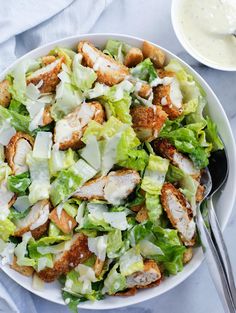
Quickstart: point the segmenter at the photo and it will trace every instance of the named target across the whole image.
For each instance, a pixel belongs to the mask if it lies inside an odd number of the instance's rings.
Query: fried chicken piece
[[[119,83],[124,80],[129,73],[129,69],[122,64],[116,61],[111,57],[105,54],[101,51],[93,46],[94,45],[87,41],[81,41],[78,46],[78,52],[83,55],[83,64],[89,67],[94,69],[98,77],[97,78],[98,82],[103,83],[109,86],[112,86]]]
[[[201,202],[202,201],[204,197],[205,187],[199,184],[197,189],[196,196],[196,200],[197,202]]]
[[[49,223],[49,219],[48,219],[50,208],[50,204],[48,200],[41,200],[32,206],[28,215],[23,218],[18,220],[15,222],[16,228],[13,236],[20,237],[25,233],[29,231],[31,231],[33,237],[36,239],[40,238],[43,234],[47,231]]]
[[[69,242],[67,242],[65,251],[57,255],[54,261],[53,268],[46,268],[42,270],[38,273],[39,278],[46,282],[51,282],[57,279],[61,274],[66,274],[74,268],[79,264],[85,262],[92,254],[88,248],[87,240],[87,236],[80,234],[75,234]]]
[[[48,93],[56,91],[56,87],[60,81],[58,74],[60,73],[62,66],[63,61],[64,63],[64,58],[60,58],[35,71],[27,77],[27,85],[31,83],[35,85],[37,85],[42,79],[43,83],[42,85],[39,89],[41,93]]]
[[[22,132],[17,132],[11,139],[6,147],[5,152],[6,158],[8,163],[12,170],[14,175],[17,175],[22,173],[28,171],[28,166],[26,163],[26,157],[28,152],[32,151],[34,142],[33,138],[29,135]]]
[[[92,179],[87,182],[81,187],[79,189],[75,195],[73,195],[77,198],[86,200],[90,200],[94,199],[99,200],[104,200],[104,188],[107,181],[107,177],[97,177],[99,178]]]
[[[164,66],[165,60],[165,54],[162,50],[157,47],[146,41],[144,41],[143,44],[142,50],[144,58],[150,58],[151,60],[154,64],[156,68],[161,68]]]
[[[101,177],[93,179],[84,184],[78,191],[74,196],[74,197],[85,200],[89,199],[93,199],[106,200],[110,203],[116,205],[121,204],[128,196],[134,189],[140,181],[140,177],[137,171],[133,170],[125,169],[120,170],[111,172],[105,177]]]
[[[190,175],[195,179],[199,179],[200,175],[200,171],[194,167],[194,165],[192,161],[186,156],[176,150],[176,148],[172,145],[170,143],[167,139],[159,139],[154,142],[154,143],[153,147],[155,152],[159,154],[163,157],[169,159],[173,165],[179,168],[185,172],[185,173]]]
[[[152,92],[152,87],[148,84],[142,83],[140,88],[138,92],[138,95],[143,98],[146,99],[148,99]]]
[[[183,263],[186,264],[190,262],[193,256],[193,250],[190,246],[190,248],[187,248],[183,255]]]
[[[21,274],[25,276],[28,276],[29,277],[33,275],[34,269],[33,267],[29,266],[20,266],[17,264],[17,260],[16,256],[14,256],[13,261],[13,263],[9,266],[13,269]]]
[[[77,224],[76,220],[74,218],[67,214],[68,213],[64,210],[62,210],[60,216],[58,216],[56,207],[51,212],[49,216],[49,218],[63,233],[68,234],[74,229]]]
[[[0,82],[0,105],[4,107],[8,107],[10,103],[11,99],[11,95],[9,91],[8,90],[10,86],[10,84],[8,80],[4,80]]]
[[[133,47],[133,48],[130,49],[126,55],[124,61],[124,65],[130,68],[130,67],[134,67],[140,63],[143,59],[143,55],[142,51],[138,48]]]
[[[107,181],[104,188],[104,198],[110,203],[114,205],[118,205],[123,203],[123,202],[139,183],[140,181],[140,176],[138,172],[134,170],[124,169],[116,171],[114,171],[110,172],[107,177]]]
[[[56,62],[56,57],[52,55],[47,55],[42,57],[42,62],[44,66],[46,66],[54,62],[55,60]]]
[[[112,295],[115,296],[125,296],[123,297],[134,296],[137,292],[137,288],[135,287],[131,288],[130,288],[123,291],[118,292]]]
[[[151,260],[145,260],[144,263],[144,267],[142,271],[138,271],[126,277],[127,287],[131,288],[135,287],[139,289],[142,288],[149,288],[154,283],[156,283],[160,281],[161,277],[161,273],[159,268],[155,261]]]
[[[160,106],[147,107],[143,106],[133,106],[135,107],[131,108],[130,113],[132,117],[133,127],[139,139],[143,141],[151,141],[157,137],[167,118],[167,114],[162,110]]]
[[[193,246],[195,243],[196,226],[193,217],[193,213],[190,205],[187,201],[183,194],[170,183],[164,183],[161,193],[161,202],[163,207],[166,212],[169,219],[173,227],[177,229],[179,233],[182,240],[186,246]]]
[[[92,101],[94,102],[83,103],[77,107],[74,111],[66,116],[62,119],[56,122],[54,133],[54,142],[59,143],[59,147],[61,150],[65,150],[69,148],[78,149],[82,147],[83,143],[81,139],[86,128],[89,122],[92,120],[96,121],[98,123],[102,124],[105,118],[104,110],[101,104],[96,101]]]

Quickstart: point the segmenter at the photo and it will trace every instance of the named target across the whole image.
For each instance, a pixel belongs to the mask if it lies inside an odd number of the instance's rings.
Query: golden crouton
[[[143,56],[142,51],[138,48],[137,48],[134,47],[130,49],[126,55],[124,61],[124,65],[130,68],[130,67],[134,67],[139,64],[143,60]]]
[[[171,163],[177,167],[178,167],[186,173],[190,175],[195,179],[198,179],[200,176],[200,172],[199,170],[195,168],[193,163],[188,157],[177,151],[175,147],[166,139],[159,139],[154,142],[154,143],[153,147],[155,152],[159,154],[163,157],[169,159]]]
[[[161,68],[164,66],[165,60],[165,54],[162,50],[146,41],[144,41],[143,44],[142,50],[144,58],[150,58],[151,60],[154,64],[156,68]]]
[[[59,58],[61,59],[57,59],[53,62],[37,70],[31,74],[27,77],[27,85],[31,83],[35,85],[37,85],[40,81],[44,81],[41,87],[39,88],[41,93],[47,93],[54,92],[56,88],[56,87],[60,81],[58,74],[60,73],[62,66],[63,61],[64,63],[64,58]]]
[[[190,248],[187,248],[183,255],[183,263],[186,264],[191,261],[191,260],[193,256],[193,250],[190,246]]]
[[[147,220],[148,220],[148,212],[145,206],[144,206],[137,212],[139,213],[137,213],[135,218],[138,223],[141,223]]]
[[[173,227],[177,229],[179,233],[182,240],[186,246],[193,246],[195,243],[196,227],[195,223],[193,219],[193,213],[190,205],[187,201],[183,194],[170,183],[164,183],[161,193],[161,202],[163,207],[166,212],[169,219]]]
[[[25,276],[32,276],[34,271],[34,268],[30,266],[19,266],[17,263],[17,259],[14,255],[13,262],[10,266],[10,267],[21,274]]]
[[[99,277],[102,272],[105,261],[101,261],[97,256],[94,266],[94,270],[96,277]]]
[[[49,225],[49,220],[48,220],[43,224],[37,227],[34,227],[34,225],[47,210],[49,214],[50,206],[50,204],[48,200],[43,200],[39,201],[31,207],[30,211],[27,216],[23,218],[18,220],[15,222],[16,228],[14,234],[14,236],[19,237],[23,236],[23,234],[29,231],[31,231],[32,236],[36,239],[40,238],[47,230]]]
[[[0,82],[0,105],[4,107],[8,107],[10,103],[11,99],[11,95],[9,91],[8,91],[10,84],[8,80],[2,80],[4,81]]]
[[[70,241],[69,246],[65,251],[60,254],[62,255],[57,256],[56,260],[54,261],[53,268],[46,268],[42,270],[38,273],[39,278],[46,282],[51,282],[55,280],[63,274],[66,274],[74,268],[79,264],[85,262],[92,254],[88,248],[87,236],[80,234],[75,234]]]
[[[8,163],[12,170],[13,174],[17,175],[22,173],[28,170],[28,167],[26,163],[26,159],[27,153],[33,149],[33,145],[34,141],[32,137],[29,135],[25,133],[21,132],[16,132],[16,133],[10,140],[8,144],[5,149],[5,153],[6,159]]]
[[[96,121],[98,123],[102,124],[105,118],[105,114],[102,105],[96,101],[86,103],[85,102],[80,105],[71,113],[66,116],[62,119],[57,122],[54,131],[54,142],[59,144],[59,148],[62,150],[66,150],[69,148],[76,149],[76,150],[80,148],[84,145],[81,139],[89,122],[92,120]],[[68,137],[68,129],[71,128],[71,133],[70,131]],[[83,114],[80,114],[82,110]]]
[[[107,85],[112,86],[119,83],[124,80],[129,73],[129,69],[127,67],[113,59],[113,58],[105,54],[101,51],[93,46],[90,42],[85,41],[81,41],[78,46],[78,52],[83,55],[83,64],[94,69],[98,77],[98,82],[103,83]]]
[[[68,213],[64,210],[63,209],[61,213],[59,218],[58,216],[56,207],[51,212],[49,216],[49,218],[63,233],[67,234],[71,233],[77,224],[76,220],[74,218],[67,214]]]
[[[141,106],[133,106],[135,107],[131,108],[130,113],[132,117],[133,127],[139,139],[143,141],[151,141],[157,137],[167,118],[167,114],[158,106],[149,107]]]
[[[146,99],[148,99],[152,91],[152,87],[148,84],[142,83],[140,90],[138,91],[138,95],[143,98]]]

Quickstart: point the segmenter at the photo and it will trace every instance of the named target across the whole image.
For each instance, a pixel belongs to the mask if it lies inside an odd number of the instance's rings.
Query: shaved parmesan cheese
[[[27,97],[33,100],[37,100],[39,98],[40,94],[40,92],[38,88],[39,88],[38,85],[36,87],[34,84],[30,83],[26,88],[26,97]],[[40,82],[42,81],[43,83],[42,79]]]
[[[33,151],[33,156],[34,158],[49,159],[51,155],[52,139],[52,133],[50,132],[38,132],[35,141]]]
[[[126,213],[124,212],[104,212],[103,215],[104,220],[108,223],[113,227],[122,230],[126,230],[128,227],[129,226],[126,218]]]
[[[174,78],[170,85],[170,98],[172,103],[176,108],[180,109],[182,106],[182,102],[183,98],[182,94],[180,90],[180,86],[178,80],[175,78]]]
[[[94,88],[89,90],[88,91],[86,97],[87,95],[87,98],[91,99],[99,97],[103,95],[106,95],[107,91],[108,93],[109,87],[104,84],[103,84],[96,82]]]
[[[40,291],[44,290],[44,288],[45,282],[39,278],[37,274],[35,273],[34,272],[32,283],[32,288],[35,290]]]
[[[31,205],[29,201],[29,200],[28,196],[22,196],[18,197],[16,201],[15,200],[13,207],[14,205],[14,207],[17,211],[22,212],[28,209]]]
[[[98,260],[104,261],[106,256],[107,241],[108,237],[107,235],[103,235],[105,236],[100,236],[93,238],[88,238],[88,247],[91,252],[95,253],[95,255],[100,259]]]
[[[154,255],[164,255],[163,251],[157,246],[151,242],[145,239],[144,239],[139,242],[140,250],[141,254],[145,257],[151,256]]]
[[[10,140],[16,133],[16,131],[14,127],[10,126],[10,124],[6,122],[4,123],[3,124],[0,129],[0,144],[4,145],[4,146],[8,145],[8,144]]]

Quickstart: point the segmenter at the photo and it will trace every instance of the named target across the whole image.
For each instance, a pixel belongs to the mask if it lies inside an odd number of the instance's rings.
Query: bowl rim
[[[172,0],[171,9],[171,19],[173,28],[176,36],[178,40],[184,49],[195,59],[206,66],[215,69],[223,71],[232,72],[236,71],[236,66],[233,67],[220,65],[213,62],[209,61],[196,52],[196,51],[188,42],[188,41],[182,33],[179,26],[178,19],[179,5],[182,0]]]
[[[141,296],[138,298],[134,297],[130,297],[122,298],[119,304],[111,305],[105,305],[104,307],[96,306],[96,303],[86,302],[78,305],[79,308],[95,310],[103,310],[119,308],[135,304],[146,301],[165,293],[180,284],[192,274],[201,264],[204,259],[201,248],[196,248],[195,258],[198,257],[198,260],[191,264],[192,263],[187,264],[188,270],[185,272],[181,272],[175,276],[172,276],[173,280],[171,286],[165,286],[160,294],[149,294],[145,296]],[[78,41],[85,39],[89,39],[92,37],[111,37],[115,39],[126,40],[133,40],[141,43],[146,40],[135,36],[116,33],[89,33],[85,34],[79,34],[59,39],[40,46],[28,52],[16,60],[3,71],[0,74],[0,80],[16,65],[23,60],[31,56],[40,55],[40,51],[47,49],[51,49],[51,46],[55,46],[70,41]],[[173,58],[176,59],[188,69],[190,69],[198,80],[204,82],[209,92],[220,109],[224,122],[226,123],[231,143],[233,144],[233,158],[236,165],[236,148],[232,131],[229,121],[223,108],[219,100],[207,82],[193,68],[180,58],[173,53],[159,45],[149,41],[155,46],[159,48]],[[1,266],[1,269],[12,279],[18,284],[27,290],[46,300],[59,304],[65,304],[62,299],[48,299],[48,294],[36,290],[32,290],[31,286],[26,285],[18,280],[15,276],[12,276],[9,266]],[[232,189],[232,196],[228,211],[222,224],[222,229],[224,229],[232,212],[236,196],[236,188]],[[236,166],[234,169],[234,185],[236,186]],[[174,277],[178,277],[175,280]],[[151,290],[150,288],[145,290]]]

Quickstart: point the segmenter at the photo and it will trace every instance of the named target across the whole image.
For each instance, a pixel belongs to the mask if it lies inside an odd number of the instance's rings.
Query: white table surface
[[[183,50],[175,35],[172,27],[170,14],[171,0],[115,0],[105,12],[104,12],[91,31],[92,32],[108,32],[129,34],[150,40],[168,49],[186,61],[197,70],[210,85],[218,96],[226,112],[231,124],[235,137],[236,135],[236,72],[233,73],[213,70],[202,65],[196,61]],[[116,310],[117,312],[142,313],[205,313],[207,312],[224,313],[208,272],[205,261],[192,276],[175,288],[161,296],[145,302],[125,308]],[[235,247],[236,229],[236,211],[235,209],[224,233],[225,239],[230,252],[230,256],[236,273],[236,251]],[[70,311],[64,306],[51,303],[36,296],[32,296],[39,313],[66,313]],[[80,309],[80,313],[87,311]],[[113,312],[115,310],[109,310],[107,313]]]

